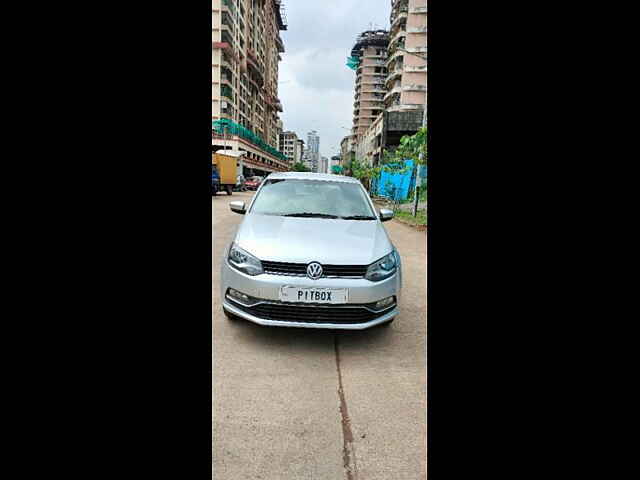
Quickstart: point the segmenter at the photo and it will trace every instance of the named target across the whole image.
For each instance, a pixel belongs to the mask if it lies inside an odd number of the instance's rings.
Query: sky
[[[340,142],[352,126],[353,112],[355,72],[346,66],[346,61],[358,35],[363,31],[371,29],[388,29],[391,0],[283,0],[288,29],[280,32],[285,48],[279,67],[278,96],[283,104],[283,112],[279,115],[283,122],[283,129],[293,131],[306,142],[308,131],[316,130],[320,138],[320,154],[329,158],[339,153]]]

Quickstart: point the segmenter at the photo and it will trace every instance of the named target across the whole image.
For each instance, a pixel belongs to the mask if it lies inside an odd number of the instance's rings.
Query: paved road
[[[218,288],[221,254],[231,240],[242,217],[229,211],[228,203],[233,200],[249,201],[253,192],[212,197],[214,234],[213,247],[213,443],[213,479],[218,480],[262,479],[272,480],[417,480],[426,478],[426,319],[425,312],[426,270],[425,261],[426,247],[425,234],[393,221],[384,224],[403,259],[404,279],[401,313],[392,325],[360,332],[330,332],[307,329],[266,328],[243,321],[229,322],[222,312]]]

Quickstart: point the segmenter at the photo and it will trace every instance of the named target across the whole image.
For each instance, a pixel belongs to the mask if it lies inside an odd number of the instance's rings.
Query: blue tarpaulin
[[[395,186],[395,200],[404,200],[408,198],[409,193],[415,184],[414,171],[414,164],[413,160],[405,160],[404,165],[409,169],[404,173],[393,173],[382,171],[379,178],[372,184],[372,193],[382,197],[390,198]]]

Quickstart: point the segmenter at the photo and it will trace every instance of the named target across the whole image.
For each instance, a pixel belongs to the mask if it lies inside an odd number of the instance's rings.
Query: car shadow
[[[240,319],[230,321],[223,318],[222,321],[230,322],[235,335],[241,335],[244,341],[269,347],[277,346],[282,347],[294,347],[295,349],[324,351],[330,349],[334,349],[334,343],[335,339],[347,341],[351,344],[365,343],[371,345],[378,343],[388,343],[393,334],[392,325],[388,326],[379,325],[363,330],[317,329],[293,327],[280,327],[264,326]]]

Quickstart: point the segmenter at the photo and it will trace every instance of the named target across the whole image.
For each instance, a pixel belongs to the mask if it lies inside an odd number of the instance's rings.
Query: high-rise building
[[[386,92],[384,84],[387,73],[385,64],[387,56],[387,47],[389,40],[389,33],[385,30],[370,30],[362,33],[358,36],[351,52],[351,59],[357,63],[355,85],[354,110],[352,134],[356,136],[356,141],[365,133],[367,129],[382,111],[384,107],[383,99]]]
[[[296,155],[295,157],[295,161],[296,163],[304,161],[303,160],[304,146],[305,144],[303,139],[297,139],[297,147],[295,151]]]
[[[374,165],[381,161],[385,149],[392,150],[399,144],[402,136],[414,134],[423,124],[426,118],[426,100],[427,78],[426,62],[427,48],[427,11],[426,0],[391,0],[392,4],[390,19],[389,39],[385,64],[388,70],[385,79],[383,100],[384,101],[382,114],[378,116],[362,131],[354,128],[355,137],[350,140],[346,139],[341,143],[343,158],[345,153]]]
[[[319,165],[318,173],[330,173],[329,170],[329,160],[326,156],[322,156],[320,160]]]
[[[307,167],[310,171],[314,171],[313,168],[313,159],[310,152],[308,147],[306,147],[303,152],[302,161],[305,167]]]
[[[266,174],[273,171],[288,170],[287,158],[278,150],[279,134],[281,130],[278,115],[283,109],[278,96],[278,63],[281,59],[280,54],[284,52],[284,45],[279,32],[287,29],[282,0],[213,0],[212,9],[212,117],[213,123],[212,148],[214,152],[223,149],[239,150],[245,152],[243,159],[245,169],[252,169],[254,174]]]
[[[311,165],[311,170],[314,172],[318,172],[319,161],[320,159],[319,148],[320,138],[316,131],[312,130],[311,132],[308,132],[307,144],[308,156],[308,160]]]
[[[292,131],[285,131],[280,134],[280,142],[279,147],[280,151],[284,153],[287,158],[290,165],[299,161],[299,155],[298,151],[299,147],[299,143],[298,138],[296,133]]]
[[[384,98],[385,106],[388,112],[415,110],[422,110],[426,103],[426,62],[427,44],[426,40],[427,30],[427,11],[426,0],[392,0],[392,8],[390,16],[390,37],[387,62],[388,72],[385,83],[388,91]]]

